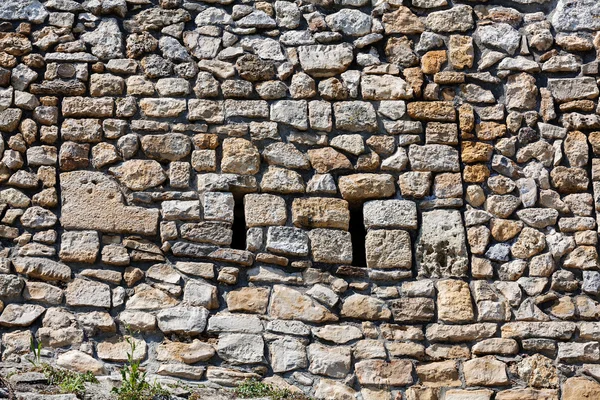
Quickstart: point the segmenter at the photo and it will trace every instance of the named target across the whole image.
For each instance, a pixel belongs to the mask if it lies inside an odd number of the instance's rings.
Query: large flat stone
[[[153,235],[157,233],[159,211],[155,209],[146,209],[139,207],[126,205],[117,183],[110,177],[100,172],[76,171],[60,174],[62,213],[60,220],[63,228],[67,229],[90,230],[112,233],[131,233],[145,235]]]

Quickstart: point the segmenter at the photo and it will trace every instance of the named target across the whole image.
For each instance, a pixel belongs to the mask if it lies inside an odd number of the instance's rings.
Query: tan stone
[[[105,373],[104,364],[97,360],[93,357],[79,350],[72,350],[60,355],[57,359],[56,364],[61,367],[77,372],[82,373],[90,372],[96,375],[101,375]]]
[[[117,167],[110,168],[110,172],[117,177],[117,179],[129,189],[137,191],[145,190],[149,188],[157,186],[164,182],[167,178],[166,174],[159,163],[153,160],[129,160]]]
[[[206,361],[213,357],[216,353],[214,347],[197,339],[196,339],[189,343],[167,341],[158,345],[156,349],[156,353],[157,361],[165,362],[166,361],[176,361],[188,364],[193,364],[202,361]]]
[[[483,164],[477,164],[473,165],[465,165],[463,173],[463,178],[466,183],[482,183],[487,180],[491,173],[487,165]]]
[[[308,157],[312,166],[317,173],[327,173],[333,171],[339,170],[352,169],[352,165],[346,156],[331,147],[324,147],[326,148],[308,150]]]
[[[560,382],[557,368],[553,364],[553,360],[539,354],[535,354],[525,358],[518,364],[518,372],[521,378],[530,386],[536,388],[557,388]]]
[[[412,258],[411,241],[408,232],[400,230],[370,230],[367,234],[365,243],[367,267],[377,269],[391,269],[395,268],[406,269],[410,269],[412,264]]]
[[[448,360],[441,362],[433,363],[417,366],[417,376],[423,385],[431,387],[450,387],[461,386],[457,362]]]
[[[451,35],[449,41],[449,61],[451,66],[456,70],[461,70],[467,68],[472,68],[475,57],[472,37],[467,36],[457,35]]]
[[[562,166],[558,166],[551,170],[550,174],[553,186],[561,193],[569,193],[586,192],[589,182],[586,170],[582,168],[570,168]]]
[[[587,378],[579,377],[574,377],[566,380],[563,385],[562,390],[562,400],[582,400],[587,399],[591,400],[600,398],[600,384]]]
[[[382,300],[372,297],[360,294],[353,294],[344,300],[341,311],[341,316],[347,318],[353,318],[363,320],[386,320],[391,318],[391,312],[386,305]]]
[[[539,390],[528,388],[524,389],[511,389],[503,391],[498,392],[496,396],[496,400],[558,400],[559,398],[558,390],[547,389]]]
[[[269,313],[273,317],[288,320],[298,320],[308,322],[320,323],[333,321],[337,321],[338,317],[332,313],[325,307],[321,305],[299,291],[282,285],[275,285],[272,292]]]
[[[269,194],[249,194],[244,197],[244,205],[246,224],[247,227],[263,226],[284,225],[287,219],[287,212],[285,200],[281,197]]]
[[[228,138],[223,141],[223,154],[221,164],[222,173],[231,173],[245,175],[252,175],[258,172],[260,164],[260,155],[256,147],[250,141],[240,138]]]
[[[149,117],[168,118],[173,118],[178,116],[186,110],[187,110],[187,104],[186,100],[180,99],[156,98],[148,98],[140,100],[140,108],[145,115]]]
[[[330,198],[310,197],[311,198],[294,199],[292,206],[292,221],[295,226],[303,228],[328,228],[348,230],[350,216],[347,201],[339,199]]]
[[[456,112],[452,102],[440,101],[436,101],[426,102],[419,101],[408,103],[407,108],[408,115],[415,120],[447,122],[454,122],[456,119]]]
[[[513,238],[520,233],[523,227],[523,222],[519,221],[496,218],[491,220],[490,225],[492,237],[496,240],[500,242],[504,242],[509,240]]]
[[[120,338],[118,337],[113,337],[109,339],[98,343],[96,347],[98,358],[108,361],[119,362],[124,362],[128,361],[128,357],[131,352],[131,345],[128,340],[134,343],[135,347],[135,350],[132,355],[134,360],[142,360],[146,357],[147,349],[146,342],[142,339],[138,339],[131,337]]]
[[[342,197],[350,203],[354,202],[380,198],[386,198],[392,196],[395,192],[394,179],[392,175],[386,174],[373,174],[363,173],[344,176],[339,178],[339,187]]]
[[[414,14],[413,14],[409,8],[404,6],[400,6],[395,11],[386,13],[382,17],[382,22],[383,22],[386,34],[392,34],[397,33],[410,35],[411,34],[421,34],[425,29],[425,24]]]
[[[147,209],[140,207],[126,205],[118,184],[103,173],[86,171],[65,172],[60,175],[62,203],[61,226],[66,229],[93,230],[112,233],[120,232],[147,235],[153,235],[157,233],[159,211],[155,209]]]
[[[412,362],[405,360],[392,360],[388,362],[383,360],[366,360],[355,363],[355,370],[358,381],[362,385],[375,385],[398,386],[407,386],[413,383],[412,373],[413,369]]]
[[[466,383],[469,386],[502,386],[508,384],[509,380],[506,371],[506,365],[492,356],[486,356],[486,357],[469,360],[463,364],[463,370]]]
[[[444,64],[448,60],[445,50],[436,50],[425,53],[421,59],[421,66],[423,73],[428,74],[435,74],[439,72]]]
[[[459,280],[442,280],[437,283],[438,296],[437,303],[439,320],[452,323],[461,323],[473,321],[474,315],[469,287],[467,283]]]
[[[483,121],[475,127],[477,138],[481,140],[491,141],[503,137],[506,133],[506,125],[491,121]]]
[[[226,298],[228,310],[231,312],[257,313],[262,314],[266,313],[269,300],[270,290],[269,288],[261,287],[246,287],[228,292]]]
[[[526,259],[542,252],[546,246],[545,234],[533,228],[525,227],[522,230],[517,241],[512,245],[511,250],[513,257]]]
[[[492,156],[493,150],[493,146],[489,144],[479,142],[463,141],[461,147],[461,157],[463,162],[466,163],[489,162]]]

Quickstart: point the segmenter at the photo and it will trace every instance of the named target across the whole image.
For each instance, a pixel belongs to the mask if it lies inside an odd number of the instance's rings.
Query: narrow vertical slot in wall
[[[353,253],[353,260],[352,265],[358,267],[367,267],[366,258],[366,252],[365,248],[366,234],[367,234],[363,218],[363,207],[362,206],[350,209],[350,217],[349,230],[351,238]]]
[[[243,197],[235,198],[234,214],[234,220],[232,226],[232,232],[233,230],[231,248],[235,249],[244,250],[246,249],[246,232],[245,215],[244,208]]]

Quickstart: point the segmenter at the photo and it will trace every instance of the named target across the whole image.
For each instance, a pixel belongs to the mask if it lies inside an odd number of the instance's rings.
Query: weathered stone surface
[[[75,398],[41,387],[42,373],[23,372],[31,345],[43,344],[43,363],[110,376],[128,356],[127,331],[135,332],[135,358],[176,397],[222,398],[231,396],[212,385],[234,386],[250,378],[320,399],[375,400],[551,400],[598,397],[595,379],[600,379],[599,268],[596,214],[600,197],[599,8],[592,0],[397,1],[327,0],[257,2],[157,0],[5,0],[0,2],[0,294],[2,357],[19,398]],[[86,384],[87,397],[109,397],[104,376],[99,384]],[[201,387],[180,385],[178,379],[197,381]]]
[[[60,174],[62,202],[62,214],[60,219],[62,226],[68,229],[91,229],[106,232],[120,232],[144,234],[155,234],[157,230],[158,210],[149,210],[138,207],[125,205],[117,184],[103,174],[95,172],[78,171]]]
[[[165,333],[174,333],[199,334],[203,332],[205,328],[209,313],[208,310],[202,307],[180,306],[161,310],[157,315],[158,328]]]
[[[438,317],[442,321],[450,323],[460,323],[471,322],[474,318],[474,314],[469,287],[465,282],[457,280],[443,280],[438,282],[436,286],[438,291],[438,299],[437,303]]]
[[[302,46],[298,48],[298,53],[300,64],[305,72],[314,77],[329,77],[345,71],[351,63],[353,58],[352,49],[350,45],[344,44],[338,45],[318,45]]]
[[[376,228],[386,228],[417,229],[417,210],[416,205],[413,201],[399,200],[373,200],[365,203],[363,208],[364,224],[367,229]]]
[[[600,26],[600,25],[597,19],[597,4],[589,0],[578,0],[573,2],[569,2],[565,0],[560,0],[557,5],[556,10],[552,19],[552,24],[556,30],[562,31],[597,30]]]
[[[417,267],[420,275],[426,277],[450,277],[455,276],[460,277],[466,274],[468,264],[464,228],[461,216],[458,211],[435,210],[423,213],[421,230],[417,241],[416,254]]]
[[[349,213],[347,201],[337,199],[313,197],[304,199],[295,199],[292,204],[292,220],[295,226],[306,228],[330,228],[348,230],[350,214]]]
[[[404,269],[410,269],[412,265],[412,260],[411,241],[408,232],[400,230],[371,230],[367,233],[365,244],[367,265],[369,268],[382,269],[393,269],[397,268]]]
[[[377,198],[384,198],[392,196],[395,192],[394,180],[391,175],[383,174],[356,174],[340,177],[339,182],[339,187],[342,197],[349,202],[362,201]]]
[[[338,318],[326,308],[313,300],[309,297],[294,289],[291,289],[281,285],[274,285],[269,308],[269,313],[272,317],[287,320],[296,320],[319,323],[331,321],[337,321]]]
[[[68,281],[71,277],[71,269],[66,265],[62,263],[53,261],[49,259],[37,257],[17,257],[12,260],[12,263],[18,273],[28,276],[48,281]]]
[[[132,190],[145,190],[159,185],[165,181],[167,177],[159,163],[153,160],[129,160],[116,167],[110,168],[110,172],[117,177],[118,180],[128,188]]]
[[[356,372],[358,380],[361,384],[368,385],[376,385],[405,386],[409,385],[413,382],[412,373],[413,370],[411,361],[403,360],[393,360],[389,362],[382,360],[366,360],[356,363]]]

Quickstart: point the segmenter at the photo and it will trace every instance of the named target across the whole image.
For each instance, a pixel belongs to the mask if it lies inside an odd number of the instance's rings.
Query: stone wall
[[[278,377],[319,399],[407,400],[568,400],[600,398],[600,280],[596,210],[600,205],[600,108],[599,104],[600,4],[595,0],[371,0],[242,1],[222,0],[1,0],[0,5],[0,280],[2,361],[25,363],[31,337],[43,344],[45,357],[66,368],[111,375],[126,358],[128,328],[135,333],[137,351],[151,375],[232,385],[249,377]]]

